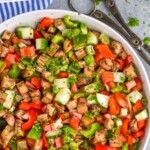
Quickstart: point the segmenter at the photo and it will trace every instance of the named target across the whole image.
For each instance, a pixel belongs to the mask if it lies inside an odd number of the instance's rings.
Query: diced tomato
[[[134,104],[133,109],[134,113],[136,113],[141,110],[142,110],[144,106],[142,102],[140,101],[142,100],[139,100]]]
[[[63,143],[62,141],[62,137],[56,137],[55,140],[56,148],[58,148],[62,147]]]
[[[32,101],[30,104],[32,109],[33,108],[39,110],[41,110],[43,106],[42,102],[40,101]]]
[[[38,32],[40,31],[34,30],[34,39],[42,38],[43,36]]]
[[[9,53],[15,53],[14,46],[10,45],[9,48]]]
[[[95,122],[97,122],[101,124],[103,123],[103,118],[101,117],[95,117]]]
[[[31,130],[31,128],[36,120],[37,116],[36,118],[36,114],[34,110],[32,109],[30,109],[27,113],[27,114],[29,118],[27,122],[26,120],[26,122],[22,124],[22,128],[24,131],[28,131],[30,128]]]
[[[105,145],[97,144],[95,146],[96,150],[119,150],[121,149],[117,148]]]
[[[80,119],[75,115],[73,115],[72,118],[71,118],[69,123],[72,128],[76,130],[78,129],[80,123]]]
[[[95,58],[95,62],[97,62],[103,58],[105,58],[114,59],[114,55],[113,54],[109,48],[108,45],[103,44],[99,44],[95,46],[95,53],[96,51]]]
[[[133,145],[133,139],[134,139],[132,135],[128,135],[128,143],[129,145]]]
[[[59,79],[60,78],[67,78],[68,77],[68,73],[64,71],[61,72],[57,75]]]
[[[41,84],[38,78],[39,77],[32,77],[31,82],[36,88],[40,88],[41,86]]]
[[[116,60],[119,64],[120,67],[118,68],[121,70],[123,70],[125,65],[123,60],[119,59],[116,59]]]
[[[23,57],[30,57],[35,55],[35,50],[34,46],[27,46],[29,47],[24,47],[20,49],[21,55]]]
[[[143,90],[143,85],[142,80],[138,77],[134,78],[134,79],[136,83],[136,86],[133,87],[132,90],[136,90],[140,92],[144,91]]]
[[[139,138],[144,136],[145,135],[145,131],[143,130],[139,130],[139,131],[131,135],[135,138]]]
[[[128,55],[125,61],[125,65],[127,66],[129,64],[133,62],[133,59],[131,55]]]
[[[21,110],[25,110],[26,111],[30,109],[31,108],[31,104],[27,102],[23,101],[22,101],[19,106],[20,111]]]
[[[122,134],[124,135],[128,134],[129,124],[131,121],[130,119],[124,119],[123,122],[121,130]]]
[[[112,115],[118,115],[120,112],[120,107],[118,103],[116,101],[114,95],[112,95],[109,100],[109,113]]]
[[[45,131],[51,131],[52,129],[50,124],[42,124],[42,129]]]
[[[46,112],[46,105],[44,105],[41,109],[41,110],[43,113]]]
[[[104,84],[106,84],[110,82],[114,81],[114,76],[113,72],[104,72],[101,74],[101,78]]]
[[[44,17],[39,24],[39,27],[42,28],[46,28],[50,26],[52,23],[53,25],[54,19],[46,17]]]
[[[112,94],[110,92],[106,91],[102,91],[99,93],[109,96]]]
[[[18,55],[16,54],[14,54],[8,53],[5,58],[6,61],[10,62],[10,64],[12,64],[20,61],[20,59]]]
[[[71,91],[72,93],[76,93],[78,90],[76,83],[71,83]]]
[[[117,87],[116,86],[116,85],[114,81],[112,81],[106,84],[111,88]]]
[[[125,135],[118,133],[120,134],[118,134],[124,144],[125,143],[127,142],[127,137]]]
[[[48,149],[49,145],[45,135],[46,135],[46,132],[43,132],[42,134],[43,146],[44,149]]]
[[[147,121],[148,120],[142,120],[137,122],[138,128],[139,130],[145,128]]]
[[[34,147],[35,142],[36,141],[30,138],[26,137],[26,139],[27,143],[30,148]]]
[[[115,92],[115,98],[118,104],[122,107],[128,107],[128,103],[126,99],[121,93],[117,92],[116,94]]]

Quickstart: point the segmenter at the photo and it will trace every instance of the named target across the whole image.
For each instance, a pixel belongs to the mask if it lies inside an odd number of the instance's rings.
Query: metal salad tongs
[[[88,14],[86,15],[89,15],[101,21],[110,26],[116,30],[126,38],[126,39],[137,51],[140,56],[150,65],[150,57],[148,57],[146,53],[143,50],[143,49],[147,51],[150,55],[150,47],[143,44],[143,41],[132,31],[131,30],[127,25],[123,19],[121,15],[115,2],[115,0],[103,0],[104,3],[107,8],[112,14],[116,19],[120,25],[119,25],[116,23],[104,13],[102,11],[98,10],[96,10],[96,0],[91,0],[94,2],[94,6],[92,11]],[[69,0],[69,6],[72,10],[77,11],[73,6],[72,4],[72,0]]]

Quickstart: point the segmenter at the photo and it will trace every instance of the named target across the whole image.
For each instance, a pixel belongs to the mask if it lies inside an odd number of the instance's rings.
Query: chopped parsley
[[[150,43],[150,37],[145,37],[143,41],[144,43],[144,45],[149,45]]]
[[[128,26],[135,27],[135,26],[139,26],[139,22],[138,18],[134,17],[136,18],[130,17],[129,18]]]

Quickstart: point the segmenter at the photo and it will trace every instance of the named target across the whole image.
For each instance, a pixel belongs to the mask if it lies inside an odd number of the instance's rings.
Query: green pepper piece
[[[80,68],[79,64],[73,62],[73,64],[72,62],[69,66],[69,70],[73,73],[78,74],[80,72]]]
[[[76,28],[80,25],[78,24],[80,23],[71,21],[72,16],[68,15],[67,14],[64,18],[64,22],[67,27],[70,28]]]
[[[133,146],[133,150],[138,150],[139,144],[140,143],[135,143]]]
[[[84,48],[86,40],[87,40],[87,35],[81,34],[73,38],[73,40],[74,50],[78,50]]]
[[[85,50],[87,54],[91,55],[95,55],[95,51],[92,45],[87,45],[89,46],[86,46]]]
[[[121,150],[128,150],[128,143],[126,143],[122,146]]]
[[[93,123],[88,130],[81,130],[80,133],[85,137],[91,139],[93,135],[94,135],[96,131],[100,130],[100,124],[98,123]]]
[[[88,29],[86,25],[83,23],[82,24],[81,22],[80,27],[82,34],[87,34],[88,33]]]
[[[117,85],[117,86],[111,89],[112,94],[113,93],[120,92],[123,90],[123,87],[118,84]]]
[[[64,38],[61,34],[57,34],[52,38],[51,42],[52,40],[52,43],[60,44],[63,43],[64,39]]]
[[[2,61],[0,61],[0,70],[1,70],[4,64],[4,62]]]
[[[87,45],[94,45],[98,44],[98,39],[96,35],[92,32],[90,32],[92,31],[88,32],[87,37]]]
[[[81,30],[77,28],[78,29],[64,29],[62,33],[62,35],[69,38],[70,39],[71,39],[79,35],[81,31]]]
[[[73,99],[79,99],[77,98],[83,97],[83,98],[88,96],[89,94],[88,93],[80,92],[75,94],[74,93]]]
[[[62,129],[64,135],[72,135],[74,138],[76,134],[75,130],[68,125],[64,125]]]
[[[93,55],[86,55],[88,56],[84,57],[85,62],[87,66],[94,66],[95,64],[94,58]]]
[[[0,104],[0,111],[3,110],[3,104]]]
[[[108,44],[109,45],[110,44],[110,40],[108,36],[106,34],[102,33],[101,34],[99,37],[99,38],[103,45],[104,44]]]
[[[37,139],[41,139],[40,138],[42,134],[42,129],[40,125],[40,123],[35,123],[34,125],[28,133],[27,137],[35,140]]]
[[[73,141],[69,143],[69,148],[72,150],[78,150],[78,144],[75,142]]]
[[[17,64],[13,64],[11,68],[8,72],[8,76],[11,78],[17,78],[20,74],[20,70]]]

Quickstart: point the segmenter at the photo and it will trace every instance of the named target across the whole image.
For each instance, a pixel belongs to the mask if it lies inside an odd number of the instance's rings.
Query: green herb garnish
[[[139,26],[139,22],[138,18],[134,17],[136,18],[130,17],[129,16],[129,21],[127,25],[131,27]]]

